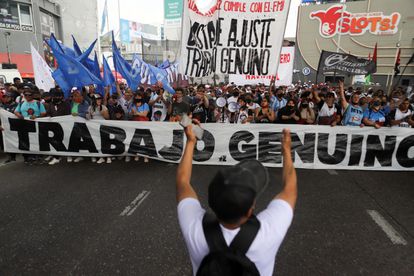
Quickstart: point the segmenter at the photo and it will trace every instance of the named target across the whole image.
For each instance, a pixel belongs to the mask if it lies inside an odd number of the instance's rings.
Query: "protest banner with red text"
[[[290,0],[280,0],[276,1],[266,0],[242,0],[234,1],[214,0],[208,1],[184,0],[184,6],[180,68],[180,72],[185,75],[195,77],[210,76],[214,74],[239,74],[259,76],[275,75],[279,61],[279,55],[282,45],[286,22],[290,4]]]

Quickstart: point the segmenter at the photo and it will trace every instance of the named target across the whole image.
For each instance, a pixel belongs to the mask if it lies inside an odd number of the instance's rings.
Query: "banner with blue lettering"
[[[296,168],[311,169],[377,170],[390,171],[408,170],[414,172],[414,134],[411,128],[400,128],[402,127],[376,129],[371,127],[338,127],[307,125],[225,124],[202,124],[205,130],[203,139],[197,143],[194,158],[194,164],[207,165],[233,165],[244,159],[256,159],[269,167],[282,167],[281,141],[283,128],[290,128],[292,137],[292,156]],[[182,127],[177,123],[173,123],[96,120],[86,120],[80,117],[68,116],[30,120],[23,120],[0,108],[0,113],[3,130],[4,147],[6,152],[25,153],[65,156],[111,156],[140,155],[168,162],[180,162],[185,142],[185,135]]]

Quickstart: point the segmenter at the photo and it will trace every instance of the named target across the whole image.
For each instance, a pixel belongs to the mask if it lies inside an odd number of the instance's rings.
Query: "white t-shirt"
[[[155,121],[154,119],[154,115],[156,111],[160,111],[161,113],[160,121],[165,121],[165,119],[167,115],[167,107],[163,101],[161,100],[159,100],[152,105],[152,112],[151,121]],[[158,97],[159,96],[155,93],[154,92],[150,99],[150,101],[153,101],[157,99]]]
[[[258,214],[257,217],[261,225],[258,233],[255,239],[251,245],[246,255],[256,266],[261,276],[272,276],[274,267],[276,254],[285,236],[293,218],[293,211],[290,205],[284,200],[278,199],[270,202],[267,208]],[[209,252],[209,248],[205,238],[202,223],[203,218],[205,211],[201,206],[199,201],[193,198],[186,198],[179,203],[177,208],[179,222],[190,256],[193,269],[193,274],[196,275],[198,269],[203,259]],[[227,245],[229,245],[241,228],[230,230],[220,225]]]

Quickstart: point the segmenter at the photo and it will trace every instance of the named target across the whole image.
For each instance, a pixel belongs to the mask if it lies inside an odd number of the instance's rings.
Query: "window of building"
[[[21,4],[13,1],[7,0],[0,0],[0,28],[3,29],[19,30],[28,31],[33,31],[33,23],[31,9],[30,5]]]
[[[22,25],[25,25],[32,26],[32,19],[31,15],[30,6],[24,5],[19,4],[20,8],[20,21]]]

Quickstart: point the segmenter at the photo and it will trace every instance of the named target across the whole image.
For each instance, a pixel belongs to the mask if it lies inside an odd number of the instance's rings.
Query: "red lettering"
[[[389,18],[386,18],[382,19],[382,20],[380,24],[380,31],[386,31],[390,29],[391,25],[391,20]]]
[[[271,12],[270,8],[270,4],[272,3],[268,2],[265,2],[264,5],[264,12]]]
[[[342,21],[341,25],[341,29],[338,31],[343,34],[344,34],[349,32],[350,30],[350,19],[348,18],[343,18]]]
[[[246,12],[246,3],[237,2],[229,1],[225,1],[224,4],[224,9],[225,11],[240,12]]]
[[[356,23],[358,27],[358,28],[363,29],[365,29],[368,25],[369,22],[368,21],[366,17],[362,17],[358,19]]]
[[[263,2],[255,2],[251,3],[250,7],[250,11],[253,12],[261,13],[263,10]]]
[[[362,30],[358,28],[357,24],[357,20],[359,19],[356,18],[352,18],[351,23],[350,29],[350,33],[354,34],[358,34],[362,32]]]
[[[285,4],[285,0],[281,0],[283,1],[274,1],[273,4],[273,12],[283,11],[284,9]]]
[[[284,63],[289,63],[290,61],[290,54],[281,54],[280,58],[280,62],[281,64]]]
[[[378,23],[380,22],[382,18],[380,17],[371,17],[367,19],[369,20],[367,21],[369,21],[371,25],[370,30],[371,33],[376,33],[378,29]]]

